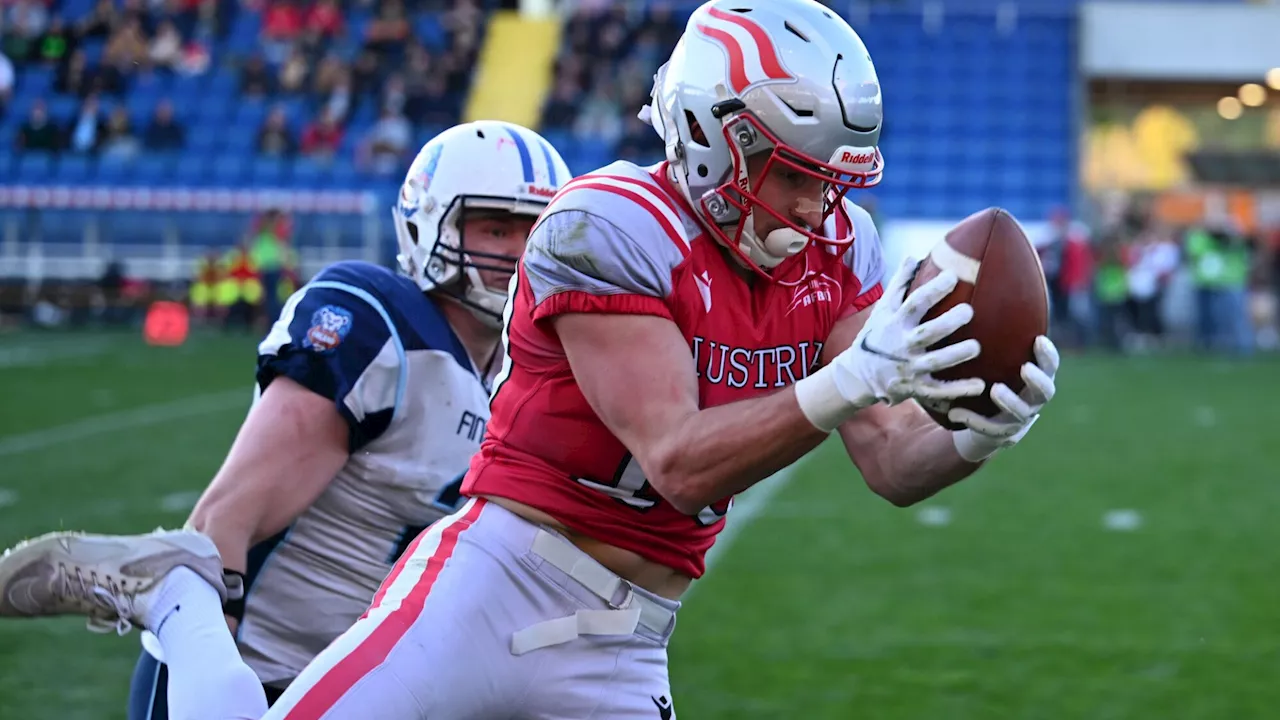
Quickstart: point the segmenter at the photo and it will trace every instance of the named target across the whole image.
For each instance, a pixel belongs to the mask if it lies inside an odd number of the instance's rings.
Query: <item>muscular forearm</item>
[[[218,549],[224,568],[242,573],[246,571],[248,550],[252,546],[254,529],[247,526],[243,519],[230,516],[216,501],[209,503],[202,502],[193,512],[188,524],[210,538]]]
[[[890,408],[881,406],[871,411],[899,415],[897,422],[879,423],[851,423],[849,427],[842,427],[841,432],[851,456],[871,490],[898,506],[905,507],[920,502],[967,477],[981,467],[981,463],[968,463],[957,453],[951,431],[937,425],[920,409],[913,404]]]
[[[659,447],[652,468],[646,468],[651,482],[667,500],[683,512],[694,514],[704,507],[747,488],[792,463],[821,443],[828,436],[814,427],[801,412],[793,390],[789,388],[771,395],[702,410],[688,416],[673,427]]]

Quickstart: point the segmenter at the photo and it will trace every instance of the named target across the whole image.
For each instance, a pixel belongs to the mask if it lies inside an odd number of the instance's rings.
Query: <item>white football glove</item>
[[[947,337],[972,319],[974,309],[967,303],[961,303],[928,322],[920,323],[925,314],[956,287],[958,279],[952,272],[942,272],[907,296],[907,292],[921,261],[908,257],[892,278],[851,347],[843,351],[827,366],[796,383],[796,394],[802,411],[814,426],[828,433],[861,409],[882,401],[892,405],[911,399],[936,404],[981,394],[985,388],[984,381],[976,378],[948,381],[936,380],[931,374],[978,357],[981,348],[974,338],[929,351],[928,347]]]
[[[985,417],[965,408],[953,408],[946,414],[950,421],[964,425],[965,429],[953,432],[953,439],[958,453],[968,462],[978,462],[989,457],[1000,449],[1013,446],[1024,437],[1038,418],[1042,409],[1054,396],[1056,389],[1054,380],[1060,359],[1057,349],[1047,336],[1039,336],[1034,345],[1035,363],[1024,363],[1020,374],[1026,385],[1021,393],[1014,393],[1006,384],[998,383],[992,387],[990,395],[1000,412],[992,418]]]

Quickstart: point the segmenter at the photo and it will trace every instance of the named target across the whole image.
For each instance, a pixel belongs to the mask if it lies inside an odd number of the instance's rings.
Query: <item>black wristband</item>
[[[245,577],[243,573],[233,570],[223,569],[224,582],[228,591],[227,599],[223,605],[224,614],[233,617],[238,621],[242,620],[245,612]]]

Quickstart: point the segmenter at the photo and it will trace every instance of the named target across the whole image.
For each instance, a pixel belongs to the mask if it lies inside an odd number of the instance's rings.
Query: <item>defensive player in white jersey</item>
[[[449,129],[427,143],[409,169],[393,219],[398,234],[400,274],[368,263],[343,262],[327,267],[291,298],[258,350],[257,399],[217,475],[196,506],[189,523],[216,542],[225,569],[243,578],[243,598],[226,608],[242,656],[273,702],[310,660],[363,614],[395,560],[426,526],[457,508],[461,475],[479,444],[488,418],[488,382],[499,365],[501,316],[510,279],[534,220],[570,172],[556,150],[536,132],[505,122],[473,122]],[[161,653],[158,643],[148,641],[135,673],[129,715],[134,720],[164,720],[172,694],[175,717],[190,717],[189,703],[200,699],[152,655]]]
[[[512,284],[503,334],[508,354],[491,400],[492,421],[462,486],[466,504],[419,536],[393,569],[365,615],[307,666],[267,718],[673,718],[666,651],[683,591],[705,571],[705,553],[724,524],[733,496],[802,456],[835,432],[869,488],[896,505],[911,505],[971,475],[992,455],[1021,441],[1053,395],[1058,353],[1047,338],[1038,338],[1021,395],[1000,384],[990,390],[1001,411],[990,418],[952,407],[948,417],[965,428],[953,432],[931,421],[917,401],[939,406],[986,390],[982,379],[939,381],[932,374],[975,357],[981,349],[975,340],[937,346],[973,316],[964,303],[926,322],[924,316],[958,281],[948,268],[908,296],[916,262],[886,275],[874,226],[844,195],[879,181],[884,163],[877,146],[883,119],[879,82],[865,45],[844,21],[814,0],[712,0],[696,10],[670,61],[658,72],[649,119],[666,141],[667,161],[649,169],[619,162],[569,182],[538,220]],[[54,594],[60,566],[128,579],[128,589],[97,586],[112,612],[151,629],[162,623],[185,584],[198,585],[218,559],[207,539],[189,531],[128,538],[53,536],[0,563],[0,575],[25,576],[38,613],[82,612]]]

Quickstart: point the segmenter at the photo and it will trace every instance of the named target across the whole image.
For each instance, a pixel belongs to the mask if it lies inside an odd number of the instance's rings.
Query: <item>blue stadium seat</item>
[[[307,157],[300,157],[294,160],[292,170],[293,186],[303,189],[313,189],[326,186],[330,183],[332,175],[330,166]]]
[[[198,154],[191,152],[184,152],[178,158],[173,167],[173,177],[176,184],[185,187],[201,187],[211,183],[210,174],[210,168],[214,155]]]
[[[211,178],[214,184],[223,187],[239,187],[246,178],[246,157],[239,155],[226,154],[215,157],[212,164]]]
[[[65,154],[57,160],[56,177],[59,182],[71,184],[79,184],[87,181],[93,176],[94,168],[90,156],[77,154]]]
[[[133,180],[133,160],[113,155],[108,155],[100,158],[96,165],[96,175],[98,182],[105,184],[122,184]]]
[[[187,128],[186,139],[186,148],[193,154],[202,156],[212,154],[219,140],[213,126],[201,125],[195,125]]]
[[[266,186],[281,186],[288,177],[286,160],[276,157],[255,157],[251,164],[253,183]]]
[[[17,177],[21,182],[40,183],[46,182],[51,179],[54,167],[54,156],[47,152],[22,152],[18,157]]]
[[[165,185],[172,176],[173,158],[164,154],[152,154],[148,153],[137,159],[135,166],[135,176],[139,182],[146,185],[161,186]]]

